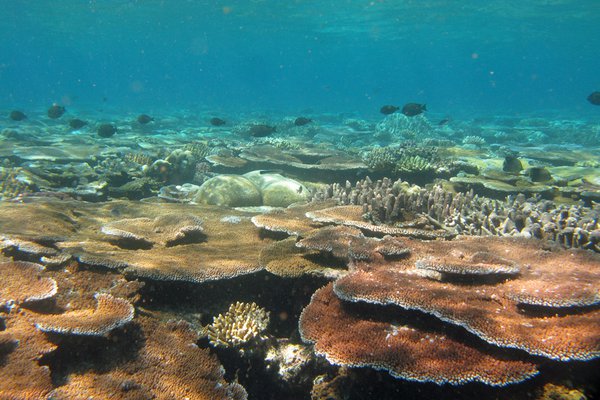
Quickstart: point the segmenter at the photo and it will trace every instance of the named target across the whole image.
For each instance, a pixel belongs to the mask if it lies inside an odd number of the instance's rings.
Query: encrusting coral
[[[226,314],[220,314],[214,318],[212,323],[206,327],[207,336],[211,344],[215,346],[228,347],[233,347],[238,346],[260,337],[261,333],[267,328],[269,321],[269,313],[255,303],[247,303],[238,302],[231,304]]]
[[[96,294],[97,306],[95,310],[82,310],[70,311],[63,314],[53,315],[41,315],[36,318],[36,327],[43,332],[49,332],[70,335],[82,335],[101,336],[130,322],[134,316],[134,308],[127,300],[114,297],[108,294]]]

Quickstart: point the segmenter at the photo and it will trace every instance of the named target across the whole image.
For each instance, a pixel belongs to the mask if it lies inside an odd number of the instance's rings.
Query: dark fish
[[[443,119],[438,122],[438,126],[442,126],[447,124],[452,120],[449,118],[445,118]]]
[[[76,118],[75,119],[71,119],[69,122],[69,126],[73,129],[79,129],[88,124],[87,123],[87,122]]]
[[[27,118],[27,116],[22,112],[17,110],[13,110],[9,115],[9,118],[12,120],[17,121],[21,121]]]
[[[250,135],[254,137],[265,137],[275,132],[276,131],[275,127],[263,124],[258,124],[251,126],[249,130]]]
[[[150,122],[154,121],[154,118],[153,118],[146,114],[142,114],[137,117],[137,122],[144,125],[149,123]]]
[[[312,119],[311,119],[304,117],[297,117],[294,122],[295,126],[303,126],[308,124],[312,122]]]
[[[427,110],[425,104],[409,103],[408,103],[403,106],[402,111],[403,114],[410,117],[418,115],[422,113]]]
[[[222,119],[215,117],[214,117],[210,119],[210,124],[214,126],[222,126],[226,124],[226,121]]]
[[[66,111],[65,107],[57,105],[58,104],[54,104],[48,109],[47,113],[48,117],[52,119],[57,119],[61,117]]]
[[[98,128],[97,132],[100,137],[104,138],[108,138],[112,136],[116,133],[117,133],[117,129],[114,125],[110,124],[101,124]]]
[[[381,107],[380,112],[383,114],[388,115],[392,114],[398,110],[399,110],[399,107],[391,105],[385,105]]]
[[[600,93],[599,91],[595,91],[588,96],[587,99],[591,104],[596,105],[600,105]]]

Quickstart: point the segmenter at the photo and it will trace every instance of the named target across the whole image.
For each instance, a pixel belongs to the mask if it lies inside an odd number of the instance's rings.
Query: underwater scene
[[[0,62],[0,400],[168,399],[335,400],[447,399],[590,400],[600,396],[600,0],[197,0],[2,1]]]

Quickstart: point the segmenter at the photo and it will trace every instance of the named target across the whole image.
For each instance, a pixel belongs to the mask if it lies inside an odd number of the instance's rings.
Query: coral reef
[[[376,126],[375,136],[377,137],[388,138],[396,140],[400,139],[419,140],[423,140],[431,136],[432,127],[426,118],[422,115],[414,117],[408,117],[400,113],[395,113],[387,116],[379,123]]]
[[[212,207],[194,206],[194,215],[190,217],[187,205],[154,203],[136,203],[135,208],[126,202],[116,202],[100,205],[78,202],[70,204],[69,217],[62,214],[68,203],[52,202],[22,204],[6,203],[0,204],[0,222],[7,232],[14,233],[4,245],[6,251],[23,251],[14,245],[14,236],[23,236],[40,241],[43,245],[36,243],[38,251],[47,250],[51,256],[59,253],[72,255],[74,259],[85,264],[106,267],[118,271],[123,271],[130,276],[159,280],[174,280],[200,282],[229,278],[255,272],[261,269],[258,260],[263,243],[255,226],[245,217],[237,225],[220,221],[224,216],[243,216],[243,213]],[[117,226],[151,241],[152,246],[145,245],[146,241],[123,242],[118,236],[102,234],[102,226],[111,227],[115,221],[120,221]],[[50,223],[36,227],[33,220],[45,220],[49,222],[55,218],[59,222],[55,225]],[[191,233],[200,233],[198,220],[202,220],[200,236]],[[141,219],[148,215],[156,216],[152,219]],[[41,218],[45,213],[49,218]]]
[[[314,343],[317,354],[324,355],[331,363],[344,366],[358,367],[365,366],[388,371],[395,377],[423,382],[446,383],[457,385],[472,381],[477,381],[490,385],[501,386],[522,381],[529,378],[537,373],[535,365],[526,362],[501,359],[485,353],[444,333],[434,330],[421,328],[385,314],[373,318],[343,304],[333,291],[333,286],[330,284],[314,293],[310,304],[303,311],[299,324],[303,340]]]
[[[108,294],[96,294],[97,306],[95,310],[82,310],[70,311],[66,313],[57,315],[47,315],[36,317],[36,327],[44,332],[48,332],[71,335],[84,335],[101,336],[130,322],[134,316],[134,308],[127,300],[114,297]]]
[[[567,247],[580,247],[600,251],[600,220],[598,207],[592,208],[581,205],[558,205],[553,202],[535,197],[528,198],[524,195],[512,195],[507,197],[505,201],[495,200],[476,195],[472,192],[456,193],[444,189],[438,184],[429,189],[409,185],[401,180],[393,181],[386,178],[374,182],[367,178],[352,185],[349,181],[344,185],[334,184],[318,190],[312,195],[315,200],[334,199],[338,204],[362,206],[363,214],[374,223],[396,226],[412,216],[421,214],[427,216],[428,223],[465,235],[484,235],[532,237],[556,241]]]
[[[161,399],[184,399],[246,400],[248,395],[239,384],[225,382],[224,371],[215,356],[206,349],[199,348],[195,343],[197,336],[188,324],[182,321],[169,321],[161,323],[152,322],[145,318],[138,318],[142,324],[147,338],[138,356],[107,372],[90,372],[83,374],[74,374],[69,377],[68,383],[52,391],[53,398],[61,399],[82,398],[111,398],[116,395],[124,399],[156,398]]]
[[[255,303],[245,303],[237,302],[230,305],[227,312],[214,317],[213,322],[205,328],[209,341],[213,346],[230,347],[239,346],[255,339],[259,339],[262,332],[267,328],[269,321],[269,313]]]
[[[17,261],[0,262],[0,273],[3,282],[0,288],[0,308],[17,304],[28,303],[51,298],[57,293],[57,285],[55,280],[51,278],[42,276],[41,273],[45,268],[41,265],[29,262]]]
[[[335,283],[335,293],[344,300],[397,305],[407,309],[418,310],[432,315],[443,321],[463,327],[487,342],[498,346],[522,349],[532,354],[564,361],[593,359],[600,356],[600,334],[592,327],[600,322],[600,312],[592,306],[600,301],[596,287],[600,274],[600,259],[594,253],[578,250],[565,250],[543,251],[538,242],[519,239],[479,238],[464,238],[456,241],[431,243],[413,243],[411,256],[400,263],[386,263],[377,268],[367,262],[362,265],[355,263],[353,271]],[[518,276],[510,268],[507,274],[504,267],[489,268],[478,261],[482,258],[509,265],[513,264],[521,266]],[[444,264],[435,270],[445,272],[441,276],[419,273],[424,269],[431,269],[431,256],[436,261],[432,264]],[[457,270],[469,276],[468,285],[462,284],[453,277]],[[541,306],[551,312],[547,316],[542,310],[523,308],[532,305]],[[489,270],[496,275],[501,274],[500,279],[486,279]],[[457,256],[463,260],[464,267],[455,261]],[[537,317],[541,313],[545,318]]]
[[[102,226],[101,231],[107,235],[114,236],[116,241],[135,242],[143,248],[147,245],[158,244],[167,247],[173,246],[182,243],[189,243],[197,240],[203,235],[202,220],[194,215],[187,215],[165,214],[157,217],[153,219],[149,218],[137,218],[114,221]]]

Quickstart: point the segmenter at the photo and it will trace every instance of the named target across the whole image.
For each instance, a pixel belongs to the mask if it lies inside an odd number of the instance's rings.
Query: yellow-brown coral
[[[131,321],[134,315],[134,308],[127,300],[114,297],[108,294],[96,294],[97,306],[95,310],[80,310],[68,312],[58,315],[47,315],[37,317],[36,327],[42,331],[64,334],[101,336]]]
[[[266,329],[269,322],[269,313],[255,303],[248,303],[236,302],[230,306],[227,312],[214,317],[213,323],[207,326],[206,329],[210,343],[215,346],[228,347],[234,347],[245,343],[257,337]]]
[[[19,304],[51,298],[56,294],[57,290],[56,282],[53,278],[42,277],[43,266],[34,263],[19,261],[11,261],[0,263],[0,275],[2,278],[2,283],[0,286],[0,307],[14,303]]]

